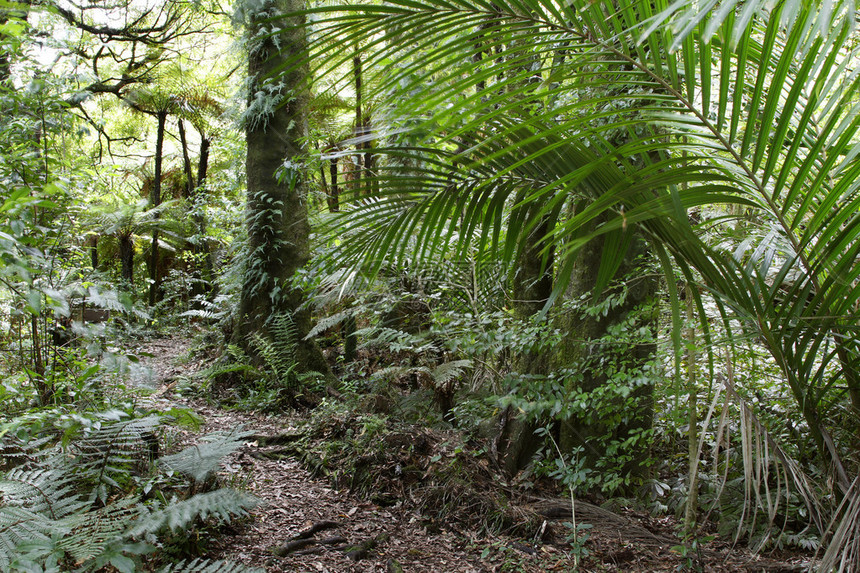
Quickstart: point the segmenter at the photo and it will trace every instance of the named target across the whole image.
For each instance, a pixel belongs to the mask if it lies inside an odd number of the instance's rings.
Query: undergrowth
[[[534,536],[541,524],[532,514],[510,504],[507,495],[499,486],[501,479],[489,462],[485,449],[479,440],[466,437],[459,431],[428,428],[424,425],[399,422],[385,415],[362,412],[342,403],[323,402],[312,414],[302,429],[302,437],[290,448],[313,473],[327,477],[336,488],[346,487],[384,507],[402,502],[412,505],[426,517],[425,527],[432,531],[444,523],[456,522],[476,530],[495,533],[504,532],[529,537]]]
[[[0,479],[0,571],[90,571],[113,570],[130,573],[170,563],[163,571],[248,571],[245,567],[225,562],[181,561],[198,556],[206,547],[185,544],[199,530],[215,531],[219,526],[247,516],[249,510],[259,504],[258,499],[248,493],[219,485],[217,474],[222,458],[241,446],[242,431],[209,434],[190,447],[169,455],[160,455],[159,438],[171,416],[147,412],[131,412],[115,409],[96,413],[58,416],[43,415],[35,425],[35,415],[17,417],[0,427],[0,447],[3,452]],[[177,411],[178,417],[190,418]]]

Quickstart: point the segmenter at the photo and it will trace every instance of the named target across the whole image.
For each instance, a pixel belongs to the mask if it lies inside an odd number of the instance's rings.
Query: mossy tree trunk
[[[527,320],[541,311],[552,293],[553,285],[553,251],[544,256],[544,250],[540,238],[547,235],[550,230],[548,224],[544,223],[523,239],[524,243],[511,278],[511,289],[513,310],[519,319]],[[503,418],[498,426],[502,432],[497,439],[500,464],[506,474],[512,476],[527,466],[544,442],[536,433],[543,421],[529,418],[508,407],[502,414]],[[548,374],[549,361],[536,350],[525,350],[513,357],[513,369],[521,375],[530,376],[539,376]],[[521,197],[517,197],[517,203],[521,202]]]
[[[653,397],[654,386],[647,372],[647,364],[654,360],[656,351],[653,334],[656,323],[654,299],[658,285],[657,275],[641,272],[636,267],[646,253],[646,243],[640,236],[634,235],[614,282],[602,293],[595,293],[598,272],[607,247],[601,238],[590,241],[577,254],[565,298],[570,301],[587,301],[584,306],[601,307],[599,312],[568,311],[558,314],[555,325],[564,333],[553,360],[555,369],[569,369],[577,374],[568,379],[566,390],[568,396],[583,405],[569,419],[562,421],[559,433],[560,448],[566,453],[581,451],[587,467],[593,468],[600,458],[609,455],[607,445],[631,439],[652,427],[654,410]],[[619,459],[624,455],[623,473],[636,477],[646,477],[648,450],[644,436],[641,441],[618,453]],[[648,330],[652,335],[639,335]],[[594,229],[602,221],[594,221]]]
[[[292,282],[296,272],[306,264],[310,256],[309,240],[310,230],[304,195],[303,141],[306,133],[308,97],[308,72],[305,67],[293,65],[293,57],[306,52],[305,28],[293,16],[280,24],[280,32],[274,35],[261,33],[263,27],[270,28],[271,18],[304,9],[302,0],[270,0],[251,18],[249,34],[252,45],[249,50],[250,94],[266,93],[270,101],[260,109],[259,100],[252,103],[251,110],[256,116],[248,118],[246,128],[247,156],[247,197],[246,212],[248,239],[247,260],[240,299],[238,323],[233,337],[249,354],[254,355],[253,335],[271,338],[269,327],[271,319],[287,314],[291,315],[298,334],[296,358],[299,370],[328,372],[328,367],[317,345],[303,339],[310,328],[311,316],[302,305],[306,297]],[[283,90],[273,87],[280,82],[286,86]]]

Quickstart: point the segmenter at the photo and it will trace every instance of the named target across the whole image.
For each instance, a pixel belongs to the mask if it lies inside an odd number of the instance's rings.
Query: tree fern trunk
[[[157,115],[158,124],[156,146],[154,162],[155,163],[154,176],[150,199],[151,207],[156,207],[161,204],[162,164],[162,157],[167,111],[159,111]],[[152,233],[149,271],[150,275],[149,304],[151,307],[155,304],[159,287],[158,262],[158,231],[156,227]]]

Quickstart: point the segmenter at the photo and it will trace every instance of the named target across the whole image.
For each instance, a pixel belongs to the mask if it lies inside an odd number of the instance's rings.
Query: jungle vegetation
[[[195,524],[201,514],[223,519],[244,515],[255,501],[228,488],[199,488],[213,468],[173,457],[155,466],[183,470],[149,479],[150,499],[141,501],[138,442],[168,424],[195,423],[192,411],[154,413],[138,407],[124,381],[138,359],[125,350],[128,341],[170,332],[195,333],[221,356],[196,388],[216,388],[242,408],[276,410],[331,407],[326,392],[356,406],[372,395],[427,423],[481,435],[501,475],[550,475],[575,495],[621,497],[682,518],[689,539],[710,519],[725,536],[760,549],[789,546],[816,550],[821,571],[860,569],[860,132],[860,38],[856,5],[848,0],[648,0],[369,0],[358,2],[283,0],[111,3],[44,0],[0,5],[0,295],[3,358],[0,545],[19,557],[0,561],[1,570],[69,564],[131,571],[156,548],[155,538]],[[67,537],[83,524],[113,527],[78,556]],[[230,452],[239,436],[213,436],[206,441],[220,457]],[[83,452],[73,464],[48,466],[71,448]],[[48,479],[54,487],[39,505],[28,502]],[[115,443],[121,456],[98,458]]]

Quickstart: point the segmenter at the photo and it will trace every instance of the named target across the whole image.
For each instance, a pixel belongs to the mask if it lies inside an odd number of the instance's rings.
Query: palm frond
[[[619,267],[632,232],[642,233],[658,252],[667,275],[675,265],[691,283],[698,279],[717,304],[728,332],[761,339],[778,366],[817,446],[819,461],[834,469],[838,496],[849,496],[857,467],[846,468],[843,459],[851,439],[829,421],[839,405],[860,408],[860,340],[856,327],[860,272],[860,60],[857,56],[856,11],[853,1],[694,1],[574,0],[563,4],[547,0],[393,0],[377,5],[343,3],[311,9],[311,51],[298,57],[337,88],[348,87],[348,57],[337,45],[359,46],[368,69],[377,73],[370,96],[388,104],[384,122],[376,126],[378,168],[350,210],[334,219],[343,238],[341,258],[356,273],[375,274],[386,265],[427,256],[457,256],[489,253],[511,266],[526,244],[525,238],[540,230],[545,262],[554,249],[556,272],[555,298],[563,293],[578,249],[598,238],[616,246],[603,261],[596,290],[608,284]],[[687,218],[691,208],[727,205],[749,209],[768,232],[743,244],[713,245]],[[707,223],[711,234],[730,230],[731,219],[721,217]],[[765,440],[759,453],[775,451]],[[758,448],[750,432],[747,446]]]

